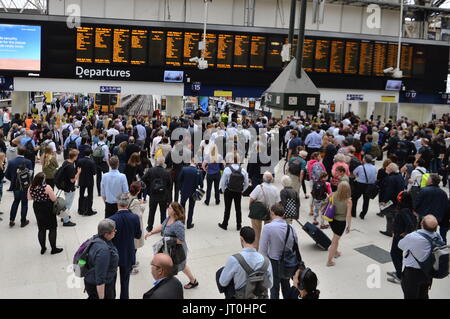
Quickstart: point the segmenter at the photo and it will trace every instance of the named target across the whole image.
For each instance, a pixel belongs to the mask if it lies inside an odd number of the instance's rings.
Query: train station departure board
[[[322,72],[320,73],[328,72],[329,67],[330,49],[330,40],[317,40],[316,43],[315,54],[314,71],[317,72]]]
[[[386,65],[387,43],[375,43],[374,45],[373,68],[373,75],[378,76],[384,76],[384,69],[386,69]]]
[[[76,55],[76,62],[85,63],[93,63],[94,47],[94,27],[81,27],[77,29]]]
[[[181,66],[183,58],[183,32],[169,31],[167,32],[166,47],[166,64],[174,66]]]
[[[386,68],[387,68],[391,67],[396,68],[397,64],[397,57],[398,49],[397,51],[398,45],[396,44],[392,44],[392,43],[388,45],[387,63]]]
[[[359,75],[366,76],[371,76],[372,74],[373,52],[373,43],[372,43],[368,41],[362,41],[360,45],[359,66]]]
[[[425,55],[425,48],[421,47],[415,47],[414,49],[413,70],[413,76],[423,76],[425,73],[426,60]]]
[[[351,41],[347,41],[346,43],[345,50],[345,54],[344,73],[347,74],[357,74],[358,72],[358,68],[359,46],[359,42]]]
[[[249,55],[250,41],[250,36],[244,35],[236,35],[235,37],[234,50],[234,62],[233,67],[236,68],[247,68],[248,66]]]
[[[112,62],[112,28],[95,28],[95,63],[99,63],[106,64]]]
[[[210,67],[214,67],[216,63],[217,51],[217,38],[216,34],[208,33],[206,35],[206,43],[205,58],[208,62],[208,66]],[[201,36],[203,40],[203,32]]]
[[[198,64],[195,62],[190,62],[189,60],[194,57],[199,57],[199,51],[198,47],[200,40],[200,33],[192,32],[185,32],[184,35],[183,65],[188,66],[195,66]]]
[[[130,47],[130,31],[126,29],[114,29],[113,46],[113,63],[129,63]]]
[[[306,71],[311,72],[313,69],[314,58],[314,54],[315,40],[311,39],[305,39],[304,43],[303,52],[303,69]]]
[[[132,30],[131,35],[131,57],[130,62],[134,65],[145,65],[147,62],[148,40],[148,30]]]
[[[234,52],[233,48],[234,42],[234,36],[229,34],[219,34],[218,37],[217,60],[217,68],[223,68],[228,69],[232,67],[233,52]]]
[[[266,44],[266,37],[262,36],[252,36],[251,38],[250,59],[250,68],[255,69],[264,69],[265,60]]]
[[[281,68],[282,66],[281,52],[283,47],[283,38],[279,37],[272,37],[268,39],[267,50],[266,67],[269,68]]]
[[[149,51],[148,62],[150,66],[160,66],[164,65],[164,61],[166,45],[166,35],[164,31],[158,31],[154,30],[149,33]]]
[[[344,68],[344,62],[345,52],[344,41],[337,40],[331,42],[330,64],[330,68],[329,68],[331,73],[342,73]]]
[[[405,77],[411,77],[412,73],[413,53],[413,47],[409,45],[402,45],[401,52],[401,56],[400,69],[402,70],[404,78]]]

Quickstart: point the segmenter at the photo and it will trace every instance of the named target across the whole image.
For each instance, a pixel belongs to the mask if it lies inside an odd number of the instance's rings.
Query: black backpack
[[[16,189],[23,191],[27,191],[31,183],[31,174],[30,169],[26,168],[25,164],[21,164],[18,168],[16,174],[17,175],[16,180]]]
[[[70,130],[67,128],[66,128],[62,130],[62,136],[64,141],[68,138],[70,134]]]
[[[65,174],[64,172],[67,165],[67,162],[64,162],[57,170],[55,173],[54,178],[54,182],[56,187],[61,190],[65,190],[67,185],[66,184],[66,180],[64,174]]]
[[[243,189],[244,180],[244,176],[242,173],[242,169],[240,166],[238,170],[236,170],[230,165],[229,167],[231,171],[231,174],[229,178],[229,181],[227,189],[233,192],[235,192],[242,193]]]
[[[78,135],[75,139],[71,138],[69,138],[69,142],[67,146],[68,151],[69,150],[73,149],[77,149],[78,148],[76,142],[76,140],[80,138]]]
[[[314,182],[311,193],[314,199],[319,200],[325,200],[327,196],[326,187],[326,185],[324,181],[320,180],[315,182]]]
[[[360,161],[354,156],[352,156],[349,164],[349,169],[352,174],[353,172],[356,168],[362,164],[361,161]]]
[[[164,193],[165,189],[165,185],[163,179],[159,177],[157,177],[152,181],[151,188],[151,194],[160,194]]]
[[[33,161],[36,155],[36,152],[33,146],[31,138],[25,145],[26,150],[25,153],[24,157],[28,159]]]

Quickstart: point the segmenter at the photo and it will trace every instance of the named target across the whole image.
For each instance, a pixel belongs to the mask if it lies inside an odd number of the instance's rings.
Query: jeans
[[[231,207],[233,201],[234,199],[236,214],[236,220],[237,226],[241,226],[242,220],[241,202],[242,194],[237,192],[233,192],[227,189],[226,189],[224,193],[225,209],[224,215],[224,219],[222,225],[226,227],[228,226],[228,222],[230,217]]]
[[[74,201],[75,195],[75,191],[71,192],[64,192],[66,202],[66,206],[65,215],[67,216],[62,216],[63,220],[64,224],[65,223],[71,220],[70,219],[69,214],[70,216],[70,210]]]
[[[121,290],[120,295],[120,299],[129,299],[129,285],[130,277],[132,269],[132,266],[121,266],[123,267],[119,267],[120,277]]]
[[[352,216],[356,218],[356,211],[358,200],[361,196],[362,194],[363,198],[363,208],[361,214],[363,217],[367,214],[369,205],[370,198],[366,191],[369,184],[359,183],[360,182],[355,182],[354,193],[352,197]]]
[[[270,299],[279,299],[279,294],[280,286],[281,284],[281,288],[284,299],[288,298],[290,290],[290,283],[289,279],[283,279],[279,278],[278,273],[278,266],[279,262],[276,260],[270,259],[271,264],[273,273],[273,285],[271,289],[270,290]]]
[[[215,174],[207,174],[207,189],[205,202],[209,205],[211,194],[212,189],[212,185],[214,182],[215,199],[217,204],[220,200],[219,185],[221,177],[220,172],[219,172]]]
[[[180,203],[185,209],[186,202],[189,200],[188,216],[187,221],[187,226],[193,225],[192,224],[192,222],[195,204],[196,202],[193,197],[194,196],[189,197],[181,196],[181,203]]]
[[[150,196],[148,223],[147,222],[148,229],[153,229],[154,220],[156,211],[159,204],[160,209],[161,219],[160,218],[161,223],[161,225],[166,218],[167,202],[166,200],[157,200]]]
[[[21,221],[22,223],[26,221],[28,206],[27,191],[15,190],[14,193],[14,199],[13,203],[11,207],[10,216],[10,221],[15,221],[19,204],[20,202],[21,204]]]

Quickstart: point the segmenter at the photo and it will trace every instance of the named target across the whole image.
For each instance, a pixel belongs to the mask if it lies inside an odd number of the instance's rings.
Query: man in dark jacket
[[[439,224],[441,237],[446,241],[446,237],[448,229],[448,220],[445,219],[448,213],[448,207],[449,203],[447,193],[439,187],[440,180],[440,176],[437,174],[430,174],[428,182],[428,186],[421,189],[415,200],[415,209],[416,213],[423,217],[429,214],[435,216]]]
[[[166,168],[170,170],[171,176],[175,190],[174,200],[178,203],[180,188],[180,184],[178,178],[183,167],[189,164],[189,162],[192,153],[190,149],[186,147],[183,147],[183,142],[177,141],[171,152],[168,153],[165,159]],[[185,159],[189,159],[186,163]]]
[[[381,234],[391,237],[393,236],[393,222],[395,217],[396,211],[396,207],[398,203],[397,197],[399,193],[405,189],[405,182],[399,171],[397,164],[391,162],[386,168],[386,172],[388,175],[383,183],[383,187],[380,191],[379,196],[380,206],[385,206],[387,203],[392,202],[392,205],[386,207],[383,213],[386,217],[386,231],[380,231]]]
[[[96,214],[97,212],[92,210],[93,203],[94,181],[94,176],[96,173],[96,164],[92,158],[91,159],[92,150],[89,148],[84,151],[84,157],[77,162],[77,167],[81,169],[79,180],[79,185],[80,189],[79,200],[78,212],[80,215],[91,216]],[[87,197],[85,197],[85,192],[87,189]]]
[[[173,276],[173,263],[171,258],[169,255],[160,253],[155,255],[151,263],[151,271],[155,281],[152,289],[151,289],[143,295],[143,299],[184,299],[183,294],[183,289],[182,285],[178,279]]]
[[[127,162],[133,153],[140,153],[141,149],[141,148],[136,142],[135,138],[131,136],[130,138],[129,136],[128,144],[126,150]]]
[[[24,157],[26,151],[25,147],[21,146],[18,149],[18,156],[14,159],[9,162],[5,173],[5,177],[11,182],[11,187],[14,193],[14,200],[11,207],[10,216],[10,222],[9,226],[12,227],[15,225],[15,220],[17,213],[19,203],[21,203],[21,227],[24,227],[29,224],[29,220],[26,219],[27,215],[28,208],[28,204],[27,193],[28,189],[22,189],[19,182],[17,178],[17,174],[18,170],[26,168],[30,171],[30,183],[32,174],[33,166],[32,162]]]
[[[163,167],[165,161],[165,157],[158,157],[156,161],[156,166],[152,168],[144,175],[143,180],[146,184],[148,193],[150,197],[149,206],[149,212],[147,230],[148,232],[152,231],[153,227],[156,210],[159,204],[161,216],[161,225],[166,218],[166,210],[168,205],[171,201],[172,180],[170,175]]]
[[[190,229],[194,227],[192,220],[196,201],[194,200],[193,196],[196,191],[197,187],[201,185],[201,177],[193,157],[191,161],[191,165],[183,168],[180,173],[179,178],[178,176],[180,186],[181,198],[181,204],[184,208],[189,199],[189,208],[187,222],[187,229]]]
[[[125,133],[125,129],[124,127],[120,127],[119,132],[119,134],[115,136],[115,146],[119,146],[121,142],[128,142],[129,137],[128,134]]]
[[[113,242],[119,253],[119,264],[121,287],[120,299],[129,299],[129,281],[132,267],[136,262],[135,244],[133,239],[140,239],[142,235],[142,232],[138,215],[134,214],[127,209],[130,201],[128,194],[122,194],[118,199],[117,206],[118,204],[118,211],[109,218],[116,222],[116,235],[113,240]]]

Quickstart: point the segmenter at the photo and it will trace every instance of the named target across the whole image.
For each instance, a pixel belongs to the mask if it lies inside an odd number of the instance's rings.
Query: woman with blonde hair
[[[339,241],[344,232],[349,233],[351,228],[351,223],[352,217],[351,213],[352,209],[351,190],[349,182],[342,181],[339,184],[336,192],[331,195],[334,204],[336,208],[333,219],[329,224],[333,232],[333,236],[331,245],[328,250],[328,257],[327,266],[334,266],[335,264],[332,258],[337,258],[341,256],[341,254],[338,250]]]
[[[121,142],[118,147],[117,154],[116,154],[119,160],[119,172],[124,174],[127,163],[127,155],[126,151],[128,144],[125,140],[124,142]]]
[[[212,186],[214,182],[215,198],[216,205],[220,205],[220,196],[219,187],[221,176],[220,171],[224,169],[224,165],[222,157],[219,153],[217,146],[218,145],[212,144],[210,150],[209,155],[205,157],[203,164],[203,168],[206,172],[207,187],[206,198],[204,203],[208,206],[211,196]]]
[[[45,179],[46,184],[50,186],[53,190],[55,186],[54,177],[54,176],[59,166],[54,152],[51,146],[47,146],[44,151],[44,153],[42,157],[42,170],[45,174],[46,180]]]
[[[181,271],[189,278],[189,283],[183,287],[186,289],[191,289],[197,287],[199,284],[197,280],[193,275],[189,267],[186,265],[188,249],[185,239],[185,213],[184,209],[180,204],[176,202],[172,202],[168,207],[167,212],[168,216],[162,224],[156,227],[150,232],[145,235],[145,240],[149,237],[160,232],[162,237],[171,237],[176,239],[177,245],[182,245],[186,257],[183,261],[178,264],[174,264],[174,273]]]

